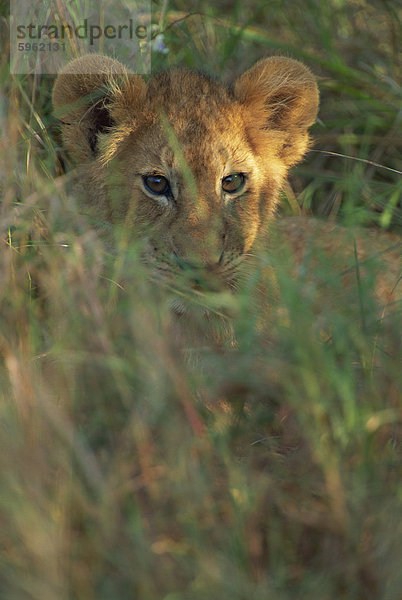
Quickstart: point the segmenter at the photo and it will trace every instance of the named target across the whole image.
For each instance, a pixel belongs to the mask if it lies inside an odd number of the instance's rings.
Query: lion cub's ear
[[[319,97],[316,81],[307,67],[295,60],[283,57],[272,57],[259,61],[236,80],[234,91],[236,98],[246,107],[246,125],[250,142],[254,145],[257,152],[268,157],[274,150],[288,167],[300,160],[308,146],[308,136],[307,129],[315,122],[318,109]]]
[[[56,80],[53,91],[53,103],[56,116],[61,119],[63,139],[66,148],[77,163],[86,162],[97,156],[99,150],[98,143],[99,134],[115,130],[119,131],[120,139],[131,131],[135,123],[136,107],[140,106],[146,92],[146,85],[140,76],[133,74],[119,62],[101,55],[87,55],[72,61],[61,71]]]

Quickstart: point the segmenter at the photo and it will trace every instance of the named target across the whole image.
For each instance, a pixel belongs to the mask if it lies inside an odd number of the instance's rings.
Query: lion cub
[[[280,191],[290,167],[300,161],[309,146],[308,128],[315,122],[319,103],[318,86],[310,70],[298,61],[282,57],[273,57],[260,60],[228,87],[202,74],[185,69],[162,72],[147,82],[113,59],[96,55],[88,55],[73,61],[60,73],[54,86],[53,99],[55,110],[61,121],[64,144],[78,168],[77,179],[87,202],[95,208],[100,221],[124,224],[146,240],[146,257],[160,277],[171,277],[181,272],[189,273],[189,284],[196,289],[206,282],[210,289],[235,289],[241,266],[258,245],[268,243],[267,224],[273,219]],[[342,252],[346,237],[339,228],[298,219],[284,219],[279,229],[292,245],[298,265],[310,240],[321,237],[324,250]],[[397,261],[394,249],[392,254],[383,253],[389,264],[377,288],[385,303],[390,303],[395,290]],[[365,239],[356,237],[357,257],[367,258],[373,244],[373,238]],[[385,251],[390,244],[387,239],[381,247]],[[331,234],[337,241],[331,243]]]

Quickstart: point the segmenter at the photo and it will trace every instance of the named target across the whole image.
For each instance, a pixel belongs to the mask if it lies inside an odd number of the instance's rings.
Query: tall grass
[[[365,263],[365,278],[359,281],[359,267],[351,260],[352,286],[345,292],[337,256],[321,256],[313,244],[296,281],[291,251],[262,250],[257,271],[246,274],[242,290],[229,307],[235,345],[192,340],[183,349],[169,307],[171,291],[156,287],[141,263],[139,243],[124,228],[112,230],[113,244],[105,243],[65,186],[56,123],[50,108],[51,78],[9,77],[6,41],[1,54],[1,118],[0,389],[0,597],[9,600],[90,600],[289,599],[293,598],[397,600],[401,589],[401,494],[400,316],[397,305],[384,310],[371,299],[370,284],[385,267],[379,255]],[[182,63],[231,79],[263,55],[282,52],[304,60],[320,77],[322,108],[314,133],[315,149],[355,156],[366,163],[313,151],[293,173],[282,211],[312,213],[353,224],[376,224],[377,228],[399,230],[401,182],[396,173],[373,164],[401,171],[397,40],[400,20],[395,2],[302,2],[194,3],[175,2],[155,3],[154,21],[164,29],[168,54],[154,54],[154,70]],[[272,267],[277,275],[270,315],[251,310],[257,290],[269,280]],[[197,301],[215,309],[213,295],[204,294]],[[1,20],[1,41],[8,39],[6,19]]]

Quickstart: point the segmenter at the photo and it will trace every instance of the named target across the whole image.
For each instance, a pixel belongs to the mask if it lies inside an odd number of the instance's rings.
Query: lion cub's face
[[[61,118],[65,145],[81,169],[81,181],[89,202],[97,206],[102,218],[114,222],[123,222],[135,232],[141,231],[147,240],[147,255],[161,273],[190,270],[196,283],[205,277],[231,286],[236,279],[236,272],[242,260],[250,251],[264,224],[273,214],[281,185],[289,167],[300,160],[308,145],[308,128],[315,120],[318,103],[317,87],[311,73],[297,61],[284,58],[263,59],[242,75],[230,89],[200,74],[185,70],[170,71],[156,76],[146,84],[139,76],[131,74],[120,64],[106,57],[91,55],[73,61],[57,78],[53,96],[55,108]]]

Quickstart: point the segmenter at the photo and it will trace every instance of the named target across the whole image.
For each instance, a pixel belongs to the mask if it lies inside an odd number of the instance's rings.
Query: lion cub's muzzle
[[[224,252],[222,251],[214,262],[213,260],[206,261],[186,260],[174,253],[173,258],[175,264],[178,268],[180,273],[192,289],[199,291],[213,291],[220,292],[225,285],[225,280],[221,269],[224,258]]]

